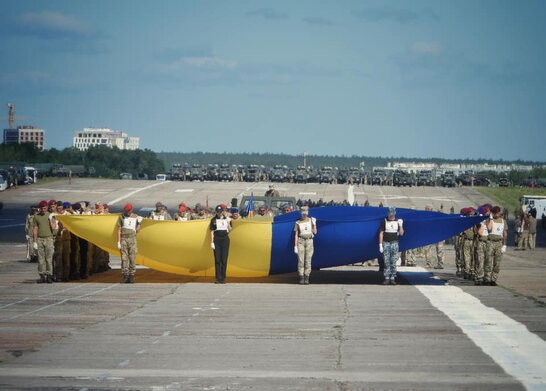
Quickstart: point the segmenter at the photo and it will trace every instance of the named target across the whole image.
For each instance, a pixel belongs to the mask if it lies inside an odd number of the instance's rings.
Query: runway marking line
[[[480,300],[458,287],[443,284],[431,285],[423,284],[422,273],[428,271],[423,268],[417,267],[411,272],[405,272],[401,273],[406,280],[417,288],[430,302],[433,306],[447,316],[480,348],[489,356],[507,373],[522,383],[530,391],[546,390],[546,342],[532,332],[524,325],[516,321],[494,308],[484,305]]]
[[[0,305],[0,309],[6,308],[12,305],[18,304],[30,299],[36,299],[45,297],[57,294],[71,290],[76,289],[79,287],[86,285],[84,284],[79,284],[79,285],[64,289],[59,291],[53,292],[46,294],[33,297],[26,297],[23,299],[16,302],[12,302],[12,303],[1,306]]]
[[[130,192],[123,196],[117,198],[107,203],[108,205],[112,205],[135,194],[148,189],[168,183],[171,183],[171,181],[160,181],[160,182],[141,188],[139,188]]]

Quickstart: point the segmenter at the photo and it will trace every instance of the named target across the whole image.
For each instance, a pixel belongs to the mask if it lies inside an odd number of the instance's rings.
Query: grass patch
[[[475,187],[473,188],[494,201],[497,204],[508,209],[512,213],[515,209],[515,208],[520,206],[519,199],[524,195],[535,195],[546,196],[546,188],[533,189],[529,188],[513,187]]]

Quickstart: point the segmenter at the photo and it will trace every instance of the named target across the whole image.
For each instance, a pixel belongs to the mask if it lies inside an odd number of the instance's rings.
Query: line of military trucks
[[[359,167],[339,167],[324,166],[319,168],[302,166],[291,168],[285,165],[276,165],[269,167],[254,164],[246,165],[214,164],[184,164],[174,163],[169,173],[165,174],[166,179],[176,181],[233,181],[256,182],[264,181],[286,183],[368,184],[366,185],[414,186],[441,186],[445,187],[466,186],[488,186],[495,185],[507,187],[513,185],[507,177],[501,177],[495,184],[486,173],[475,173],[471,171],[466,171],[457,175],[454,171],[426,170],[415,172],[398,169],[374,168],[370,171]],[[536,187],[546,187],[546,180],[535,180]]]

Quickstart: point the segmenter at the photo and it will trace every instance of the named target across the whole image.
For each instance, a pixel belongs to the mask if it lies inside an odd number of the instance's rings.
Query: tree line
[[[81,151],[77,148],[71,147],[60,150],[52,148],[41,151],[32,143],[22,143],[20,144],[0,144],[0,162],[7,163],[48,164],[82,165],[87,169],[93,167],[97,176],[109,178],[119,178],[119,173],[128,172],[135,176],[145,174],[152,177],[165,171],[164,162],[157,157],[156,153],[148,149],[140,150],[121,150],[116,147],[110,148],[106,146],[94,146],[85,151]]]

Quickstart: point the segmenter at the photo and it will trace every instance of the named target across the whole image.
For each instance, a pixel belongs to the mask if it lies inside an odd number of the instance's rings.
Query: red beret
[[[48,205],[56,205],[57,203],[57,201],[52,199],[52,200],[49,201]]]
[[[491,212],[495,214],[495,213],[499,213],[501,210],[499,206],[494,206],[491,210]]]
[[[38,207],[42,208],[43,207],[47,207],[48,205],[47,201],[43,200],[39,202]]]
[[[127,212],[132,210],[133,208],[132,204],[128,203],[124,206],[124,210],[127,211]]]

